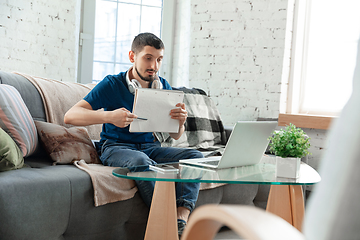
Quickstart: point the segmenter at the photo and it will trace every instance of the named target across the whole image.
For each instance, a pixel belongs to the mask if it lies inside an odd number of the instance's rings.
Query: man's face
[[[129,55],[130,59],[131,62],[134,63],[134,68],[139,78],[145,81],[150,82],[154,80],[155,76],[161,65],[163,59],[164,49],[157,49],[153,47],[149,46],[145,46],[142,51],[135,54],[134,52],[130,51]]]

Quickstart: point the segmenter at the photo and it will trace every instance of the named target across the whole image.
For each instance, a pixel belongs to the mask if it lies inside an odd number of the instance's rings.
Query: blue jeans
[[[124,143],[118,143],[107,139],[101,147],[100,158],[103,164],[107,166],[120,167],[129,167],[143,165],[151,165],[159,163],[177,162],[181,159],[203,158],[203,154],[197,150],[191,149],[168,147],[161,147],[160,142],[138,144]],[[176,201],[177,207],[185,207],[191,211],[194,209],[198,196],[200,183],[176,183]],[[146,205],[150,207],[155,184],[153,181],[139,181],[135,180],[140,194]]]

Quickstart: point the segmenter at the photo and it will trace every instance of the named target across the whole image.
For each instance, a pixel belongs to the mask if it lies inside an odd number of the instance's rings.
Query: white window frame
[[[91,83],[93,76],[94,41],[95,29],[96,0],[82,0],[80,32],[79,39],[79,56],[78,69],[79,69],[77,78],[79,83]],[[160,76],[166,78],[170,84],[172,83],[170,78],[172,73],[172,60],[174,36],[176,0],[163,0],[162,23],[161,38],[165,46],[165,54],[160,72]]]
[[[299,108],[302,97],[299,89],[301,89],[306,75],[306,70],[304,62],[306,58],[307,51],[306,51],[308,44],[307,29],[309,25],[309,20],[310,16],[309,12],[310,4],[308,4],[308,0],[295,0],[294,12],[293,25],[293,32],[291,44],[291,55],[289,81],[288,87],[286,109],[286,113],[294,114],[298,114],[300,109]]]
[[[333,119],[338,118],[331,113],[329,114],[323,113],[318,115],[312,114],[302,113],[300,108],[303,97],[301,90],[305,81],[307,71],[305,62],[307,58],[308,40],[308,31],[310,22],[311,0],[294,0],[289,2],[289,7],[293,4],[294,8],[292,29],[292,34],[290,59],[290,68],[287,76],[285,69],[284,72],[285,81],[283,78],[283,82],[287,83],[288,87],[284,94],[286,94],[286,100],[281,103],[278,121],[280,126],[284,126],[292,123],[299,127],[321,129],[328,129],[331,125]]]

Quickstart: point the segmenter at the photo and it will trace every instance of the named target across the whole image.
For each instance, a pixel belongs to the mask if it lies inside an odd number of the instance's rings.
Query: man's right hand
[[[138,117],[125,108],[121,108],[119,109],[113,110],[111,113],[111,123],[118,127],[123,128],[124,128],[130,125],[131,122],[134,122],[132,121]]]

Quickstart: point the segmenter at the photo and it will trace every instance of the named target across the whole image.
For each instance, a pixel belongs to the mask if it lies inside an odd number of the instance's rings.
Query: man
[[[142,33],[135,37],[129,54],[129,58],[133,66],[126,72],[119,73],[118,75],[108,75],[86,96],[76,104],[65,114],[64,122],[68,124],[85,126],[83,125],[103,124],[100,142],[97,147],[102,163],[108,166],[127,167],[177,161],[181,159],[200,158],[204,156],[198,151],[191,149],[165,147],[161,147],[160,143],[155,140],[152,133],[129,133],[129,126],[132,121],[138,117],[130,111],[133,109],[134,96],[133,92],[136,87],[148,88],[156,86],[156,88],[171,89],[171,87],[166,80],[156,75],[161,65],[164,53],[164,44],[159,38],[150,33]],[[188,219],[189,214],[194,208],[198,195],[199,187],[199,183],[180,183],[176,185],[177,211],[179,235],[181,235]],[[187,118],[187,112],[184,103],[178,103],[170,113],[171,118],[179,120],[179,129],[178,133],[170,133],[170,136],[175,139],[179,139],[184,131],[184,124]],[[154,182],[146,181],[136,181],[137,186],[140,194],[145,203],[150,207],[154,186]],[[95,111],[104,107],[104,111]]]

